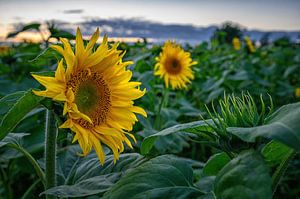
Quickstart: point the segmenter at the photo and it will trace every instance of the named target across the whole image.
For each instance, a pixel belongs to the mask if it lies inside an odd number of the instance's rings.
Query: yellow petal
[[[69,120],[66,120],[63,124],[58,127],[60,128],[72,128],[73,126],[73,121],[71,119],[67,119]]]
[[[65,78],[65,69],[63,65],[63,60],[62,58],[58,65],[57,69],[55,73],[55,78],[59,81],[65,82],[66,81]]]
[[[105,161],[105,155],[102,148],[100,141],[97,139],[92,135],[91,138],[92,144],[98,157],[100,161],[101,165],[103,165]]]
[[[99,33],[99,28],[97,28],[96,32],[93,34],[88,44],[87,43],[86,51],[89,51],[93,48],[99,37],[100,31]]]
[[[83,55],[84,51],[84,45],[81,32],[79,27],[77,28],[76,39],[76,48],[75,52],[77,57],[81,55]]]
[[[136,106],[134,106],[130,108],[130,110],[136,113],[143,115],[145,117],[147,117],[147,114],[143,108]]]

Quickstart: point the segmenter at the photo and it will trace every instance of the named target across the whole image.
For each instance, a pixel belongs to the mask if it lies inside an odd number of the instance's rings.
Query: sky
[[[0,35],[8,31],[12,23],[50,20],[53,19],[66,21],[70,23],[76,23],[85,21],[92,18],[138,18],[168,24],[191,24],[197,26],[201,26],[218,25],[225,21],[234,21],[250,29],[257,29],[270,31],[273,30],[300,30],[300,0],[0,0]]]

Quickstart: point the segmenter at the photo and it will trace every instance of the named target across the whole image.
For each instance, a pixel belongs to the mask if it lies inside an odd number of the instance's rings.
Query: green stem
[[[272,177],[272,181],[273,195],[275,194],[276,190],[281,179],[285,172],[288,167],[290,160],[292,160],[296,154],[296,153],[292,148],[283,159],[278,167]]]
[[[38,176],[42,182],[45,188],[45,175],[41,168],[37,162],[31,155],[31,154],[26,151],[23,147],[15,145],[11,144],[13,145],[7,145],[22,153],[28,160],[32,165],[34,168]]]
[[[46,114],[45,139],[46,139],[45,144],[45,168],[46,186],[46,190],[52,187],[56,186],[56,147],[57,133],[57,129],[55,123],[54,113],[52,111],[48,110],[47,109]],[[46,197],[47,199],[51,199],[56,198],[56,197],[48,195]]]
[[[167,97],[168,93],[168,89],[164,87],[162,95],[161,101],[159,105],[155,120],[154,125],[154,126],[157,130],[161,130],[161,111]]]

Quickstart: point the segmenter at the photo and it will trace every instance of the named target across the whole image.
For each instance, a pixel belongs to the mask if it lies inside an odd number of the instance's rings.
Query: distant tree
[[[224,22],[226,23],[222,24],[220,28],[217,28],[212,37],[212,40],[216,40],[220,43],[222,44],[225,43],[231,44],[233,39],[233,38],[237,37],[237,38],[241,39],[243,35],[242,31],[242,27],[238,24],[231,22]]]
[[[270,32],[267,32],[264,34],[263,35],[260,39],[260,42],[261,46],[265,46],[269,44],[270,41],[269,38],[271,34]]]
[[[273,42],[275,46],[277,46],[286,47],[291,45],[291,41],[289,37],[288,36],[284,36],[282,37],[281,37],[277,39]]]

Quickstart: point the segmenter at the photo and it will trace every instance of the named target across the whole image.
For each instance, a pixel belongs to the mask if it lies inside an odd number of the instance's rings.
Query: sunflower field
[[[94,29],[95,33],[84,38],[79,27],[75,36],[67,32],[52,29],[49,38],[39,43],[34,43],[27,41],[0,47],[0,199],[20,198],[24,199],[41,198],[136,199],[140,198],[197,199],[300,199],[300,193],[300,87],[300,46],[284,38],[258,46],[248,37],[234,37],[231,42],[220,42],[216,39],[193,46],[170,41],[160,44],[146,42],[122,43],[111,42],[107,36],[100,37],[100,29]],[[38,27],[36,23],[24,27],[20,32]],[[12,37],[20,33],[15,32],[8,35]]]

